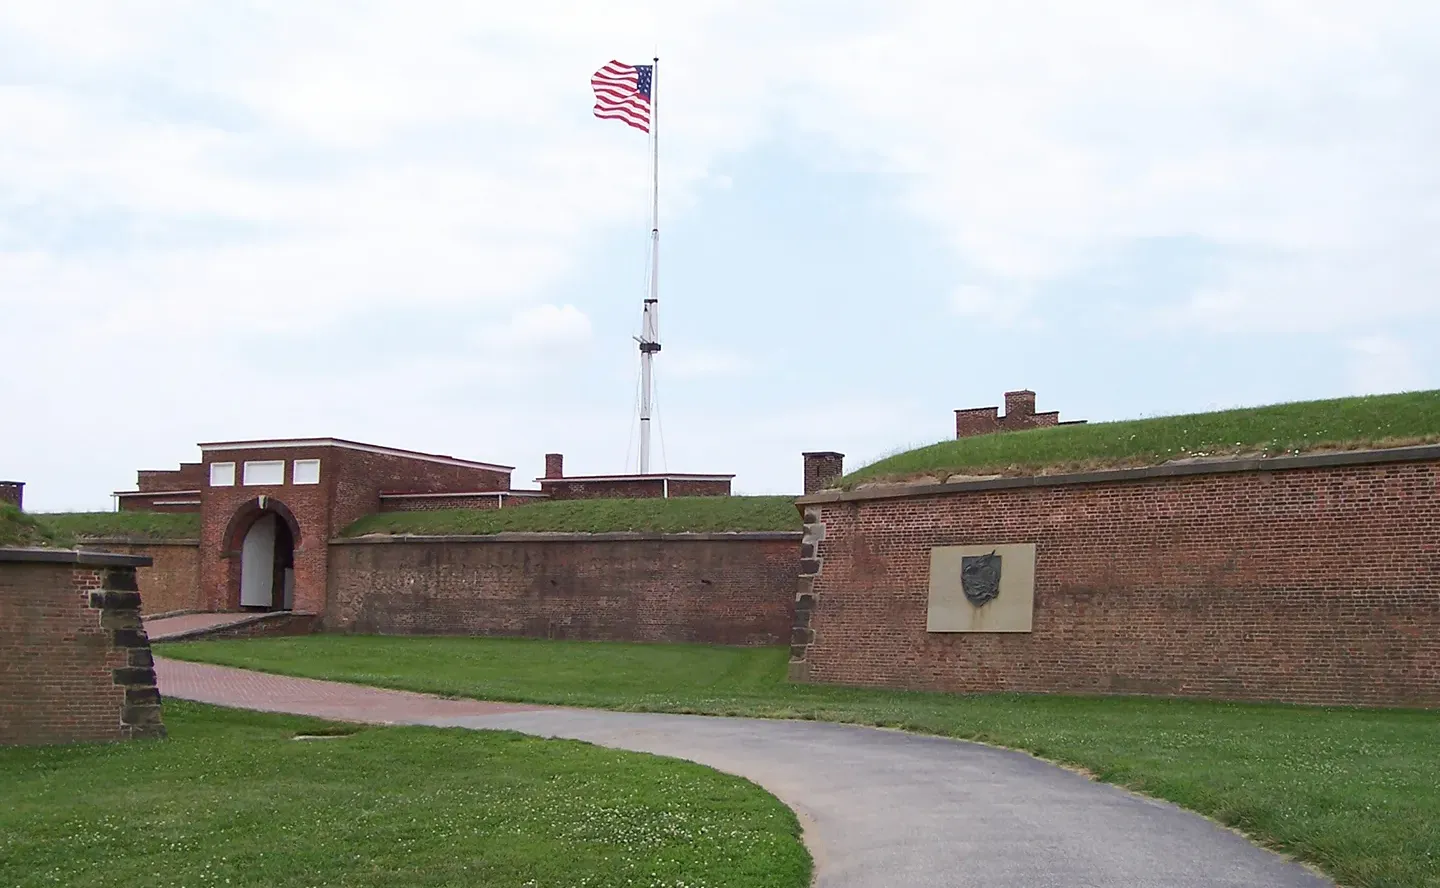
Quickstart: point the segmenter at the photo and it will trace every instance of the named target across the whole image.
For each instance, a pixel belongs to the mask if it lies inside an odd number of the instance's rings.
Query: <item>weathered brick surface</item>
[[[139,617],[140,600],[133,568],[97,567],[73,564],[0,561],[0,745],[29,745],[163,736],[164,731],[148,642]]]
[[[237,462],[235,487],[204,487],[200,560],[201,585],[208,610],[234,610],[240,606],[240,548],[244,535],[260,514],[256,497],[266,495],[269,508],[294,521],[294,611],[317,615],[325,609],[327,541],[352,521],[380,510],[380,491],[430,492],[434,491],[508,489],[511,476],[508,471],[462,466],[332,446],[206,451],[205,478],[209,475],[208,464],[213,461]],[[284,484],[245,487],[242,482],[245,460],[287,460]],[[300,485],[292,484],[291,462],[306,459],[320,459],[320,484]]]
[[[23,509],[23,494],[24,482],[4,481],[0,481],[0,502],[8,503],[17,507]]]
[[[546,500],[545,496],[520,496],[508,493],[480,493],[442,496],[408,497],[388,497],[381,495],[379,512],[432,511],[456,509],[489,510],[500,508],[513,508]]]
[[[177,470],[138,470],[137,475],[137,490],[143,492],[188,490],[199,490],[205,482],[204,469],[202,463],[182,463]]]
[[[790,634],[798,553],[797,534],[718,534],[714,535],[616,535],[612,539],[523,535],[443,541],[399,542],[348,541],[331,545],[331,596],[324,620],[326,630],[392,634],[458,634],[738,644],[782,643]]]
[[[152,560],[152,566],[137,568],[138,581],[144,592],[142,607],[144,614],[156,614],[187,610],[205,610],[209,604],[206,596],[202,595],[199,580],[199,540],[173,541],[141,541],[124,538],[88,538],[82,541],[85,548],[114,553],[146,556]]]
[[[195,513],[201,510],[200,493],[165,493],[132,495],[126,494],[118,498],[118,507],[120,511],[143,511],[177,513]]]
[[[562,500],[601,498],[649,498],[693,496],[728,496],[731,491],[731,480],[708,480],[677,478],[643,477],[612,479],[588,479],[578,476],[564,479],[542,479],[539,483],[543,492],[553,499]]]
[[[806,505],[824,524],[816,546],[818,576],[803,580],[805,598],[791,673],[817,681],[952,691],[1127,692],[1334,704],[1440,705],[1440,461],[1167,477],[1099,483],[982,489],[891,499],[841,501]],[[931,546],[1025,542],[1037,544],[1034,629],[1024,634],[929,634],[925,631]]]
[[[830,451],[803,452],[803,493],[809,494],[831,487],[843,476],[843,464],[844,454]]]
[[[1005,415],[1000,417],[998,407],[967,408],[955,410],[956,438],[1055,426],[1060,424],[1058,411],[1039,413],[1035,412],[1036,396],[1035,392],[1027,390],[1005,392]],[[1085,421],[1073,421],[1065,424],[1077,424]]]

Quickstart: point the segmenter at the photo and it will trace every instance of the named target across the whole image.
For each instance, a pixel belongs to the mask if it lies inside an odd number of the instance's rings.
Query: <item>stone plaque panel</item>
[[[927,632],[1030,632],[1032,628],[1035,558],[1035,545],[1031,543],[1017,544],[940,546],[932,547]]]

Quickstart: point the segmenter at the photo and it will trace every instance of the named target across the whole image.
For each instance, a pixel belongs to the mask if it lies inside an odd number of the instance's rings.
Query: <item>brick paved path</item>
[[[212,704],[256,710],[314,716],[334,720],[376,724],[416,724],[443,718],[457,718],[536,710],[542,707],[468,700],[453,700],[417,693],[282,676],[155,657],[155,668],[162,695]]]
[[[378,724],[403,723],[516,731],[686,759],[749,778],[791,806],[805,825],[805,841],[816,860],[817,888],[1273,888],[1333,888],[1332,883],[1194,814],[1105,785],[1019,753],[958,741],[862,727],[822,723],[615,712],[477,702],[265,674],[155,658],[162,695],[224,705]]]
[[[144,625],[150,640],[156,641],[194,630],[214,628],[253,618],[255,613],[194,613],[156,619],[144,619]]]

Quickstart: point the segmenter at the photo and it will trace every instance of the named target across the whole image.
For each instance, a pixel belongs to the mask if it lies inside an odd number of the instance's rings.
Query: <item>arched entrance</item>
[[[269,512],[256,519],[247,532],[241,547],[241,607],[245,609],[288,610],[293,606],[294,576],[294,542],[287,525],[276,513]]]
[[[261,497],[242,506],[232,518],[227,534],[227,548],[238,564],[238,604],[242,610],[292,610],[294,603],[295,577],[295,554],[298,530],[293,514],[282,503],[269,497]]]

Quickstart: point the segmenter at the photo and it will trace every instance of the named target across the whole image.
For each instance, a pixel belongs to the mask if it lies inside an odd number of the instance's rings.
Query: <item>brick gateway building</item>
[[[197,512],[201,515],[198,573],[200,610],[284,610],[317,615],[325,612],[328,583],[328,544],[346,525],[375,512],[452,508],[496,509],[547,499],[729,495],[732,475],[667,474],[564,477],[560,454],[548,454],[540,490],[514,490],[510,483],[514,467],[330,438],[307,438],[200,443],[201,461],[170,470],[138,472],[138,490],[116,493],[121,510]]]

